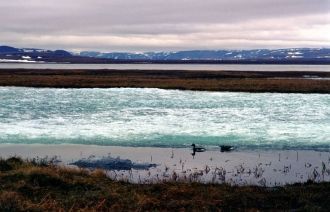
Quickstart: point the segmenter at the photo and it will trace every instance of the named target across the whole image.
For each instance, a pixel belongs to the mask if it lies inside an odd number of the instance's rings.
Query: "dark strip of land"
[[[278,72],[270,71],[202,71],[164,70],[65,70],[43,69],[0,69],[0,86],[48,87],[59,88],[105,88],[122,87],[145,88],[179,89],[186,90],[215,91],[252,92],[269,92],[292,93],[330,93],[330,72],[288,72],[282,71]]]

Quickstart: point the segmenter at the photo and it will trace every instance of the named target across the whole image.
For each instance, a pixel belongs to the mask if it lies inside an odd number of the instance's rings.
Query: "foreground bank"
[[[260,187],[234,187],[224,184],[220,185],[191,183],[164,183],[139,185],[112,181],[100,170],[89,172],[81,170],[60,167],[41,161],[25,161],[16,157],[5,160],[0,160],[0,211],[27,210],[83,210],[88,211],[93,210],[97,211],[104,210],[180,210],[184,209],[193,210],[210,210],[221,209],[226,210],[249,209],[277,209],[286,210],[290,209],[313,210],[325,210],[330,207],[330,183],[318,183],[296,184],[291,186],[270,188]]]
[[[176,89],[189,90],[212,91],[258,92],[304,93],[330,93],[330,72],[319,72],[273,71],[202,71],[164,70],[82,70],[28,69],[0,69],[0,86],[15,86],[38,87],[71,88],[112,88],[116,87],[149,88]]]
[[[5,158],[16,156],[26,159],[41,158],[54,159],[57,165],[72,167],[77,166],[90,169],[100,168],[105,170],[108,177],[114,180],[140,184],[153,184],[161,182],[187,182],[227,184],[235,186],[253,185],[270,187],[283,186],[288,184],[303,183],[310,181],[317,182],[330,182],[330,151],[299,150],[239,150],[239,147],[235,150],[231,152],[221,152],[220,149],[207,147],[205,152],[194,152],[189,148],[122,147],[116,146],[78,145],[63,144],[59,145],[23,144],[0,144],[0,157]]]

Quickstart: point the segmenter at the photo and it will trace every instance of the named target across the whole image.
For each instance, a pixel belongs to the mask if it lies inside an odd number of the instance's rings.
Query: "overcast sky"
[[[10,45],[18,47],[33,47],[51,49],[65,49],[73,51],[85,50],[114,51],[172,51],[194,49],[240,49],[263,48],[319,47],[330,47],[330,0],[1,0],[0,5],[0,45]]]

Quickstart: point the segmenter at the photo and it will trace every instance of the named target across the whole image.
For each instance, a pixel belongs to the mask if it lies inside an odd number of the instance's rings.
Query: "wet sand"
[[[145,88],[179,89],[186,90],[213,91],[257,92],[308,93],[330,93],[330,72],[307,72],[281,71],[277,72],[271,71],[207,71],[157,70],[111,70],[107,69],[101,70],[76,70],[30,69],[0,69],[0,86],[48,87],[59,88],[105,88],[122,87]]]
[[[59,145],[23,144],[0,144],[0,156],[4,158],[16,155],[25,158],[35,158],[52,157],[56,156],[61,162],[58,164],[66,166],[75,161],[92,156],[96,158],[106,157],[110,156],[114,158],[128,159],[136,163],[150,163],[158,165],[147,170],[111,170],[107,171],[108,176],[116,180],[122,180],[134,183],[155,183],[165,181],[199,182],[204,183],[228,183],[234,185],[280,186],[300,182],[306,182],[310,180],[317,182],[330,181],[330,152],[321,152],[309,150],[302,150],[268,151],[264,150],[221,152],[217,149],[207,149],[207,152],[197,153],[193,158],[191,148],[173,148],[129,147],[107,146],[83,145],[75,145],[63,144]]]

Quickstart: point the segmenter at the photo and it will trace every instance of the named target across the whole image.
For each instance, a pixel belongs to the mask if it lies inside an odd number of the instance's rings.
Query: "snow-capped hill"
[[[123,63],[138,62],[161,63],[273,63],[286,63],[321,64],[330,64],[330,48],[301,48],[279,49],[265,49],[243,50],[197,50],[170,52],[137,52],[133,53],[129,52],[108,52],[86,51],[78,53],[73,53],[63,50],[50,50],[31,48],[16,48],[8,46],[0,46],[0,62],[10,62],[14,61],[27,62],[55,62],[78,63]]]
[[[81,52],[80,55],[83,56],[101,58],[113,59],[130,60],[128,59],[137,60],[261,60],[259,59],[268,60],[280,60],[287,59],[304,58],[302,59],[330,58],[330,49],[322,48],[324,49],[302,48],[292,48],[290,49],[278,49],[274,50],[268,49],[244,50],[194,50],[190,51],[168,52],[151,52],[141,53],[111,52],[107,53],[97,52]]]
[[[22,52],[23,50],[16,48],[8,46],[0,46],[0,54],[10,54]]]
[[[0,46],[0,56],[1,62],[13,62],[17,61],[22,62],[36,62],[49,61],[60,58],[67,58],[72,57],[72,54],[64,50],[54,50],[56,51],[49,50],[30,48],[16,48],[8,46]]]

